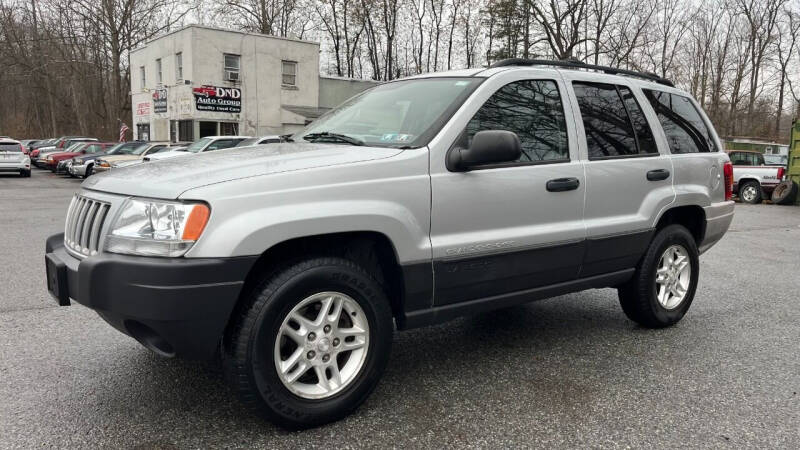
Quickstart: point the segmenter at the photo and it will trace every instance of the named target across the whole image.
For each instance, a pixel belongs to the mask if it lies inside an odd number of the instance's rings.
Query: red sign
[[[142,116],[149,115],[150,113],[151,107],[151,103],[149,102],[142,102],[137,104],[136,111],[136,115],[138,116]]]

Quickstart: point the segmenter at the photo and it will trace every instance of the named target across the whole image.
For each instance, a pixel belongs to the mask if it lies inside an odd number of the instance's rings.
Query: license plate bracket
[[[47,285],[48,290],[60,306],[70,306],[67,273],[66,265],[52,254],[46,254],[45,258]]]

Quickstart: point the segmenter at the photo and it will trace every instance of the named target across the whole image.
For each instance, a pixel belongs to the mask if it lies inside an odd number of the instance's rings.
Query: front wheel
[[[650,328],[661,328],[675,324],[686,314],[693,300],[697,286],[699,274],[699,254],[693,237],[687,229],[680,225],[669,225],[658,232],[653,239],[638,267],[633,278],[618,289],[619,300],[623,310],[627,317],[643,326]]]
[[[310,259],[285,267],[266,279],[246,299],[224,341],[224,358],[227,373],[245,404],[279,425],[289,428],[301,428],[319,425],[342,418],[362,404],[378,383],[388,361],[393,329],[391,311],[388,300],[380,284],[365,270],[347,259],[329,257]]]

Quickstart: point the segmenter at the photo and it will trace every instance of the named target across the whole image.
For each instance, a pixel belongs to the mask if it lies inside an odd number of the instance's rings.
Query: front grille
[[[65,244],[68,249],[82,256],[88,256],[96,254],[99,249],[100,239],[104,221],[110,208],[110,204],[85,197],[77,194],[73,199],[68,209],[65,228]]]

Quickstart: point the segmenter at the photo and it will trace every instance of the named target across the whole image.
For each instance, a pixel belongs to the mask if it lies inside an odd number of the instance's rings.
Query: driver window
[[[553,80],[521,80],[506,85],[493,94],[473,117],[466,126],[462,143],[467,148],[477,132],[487,130],[503,130],[515,132],[522,143],[522,154],[518,162],[569,161],[569,150],[565,115],[557,85]]]

